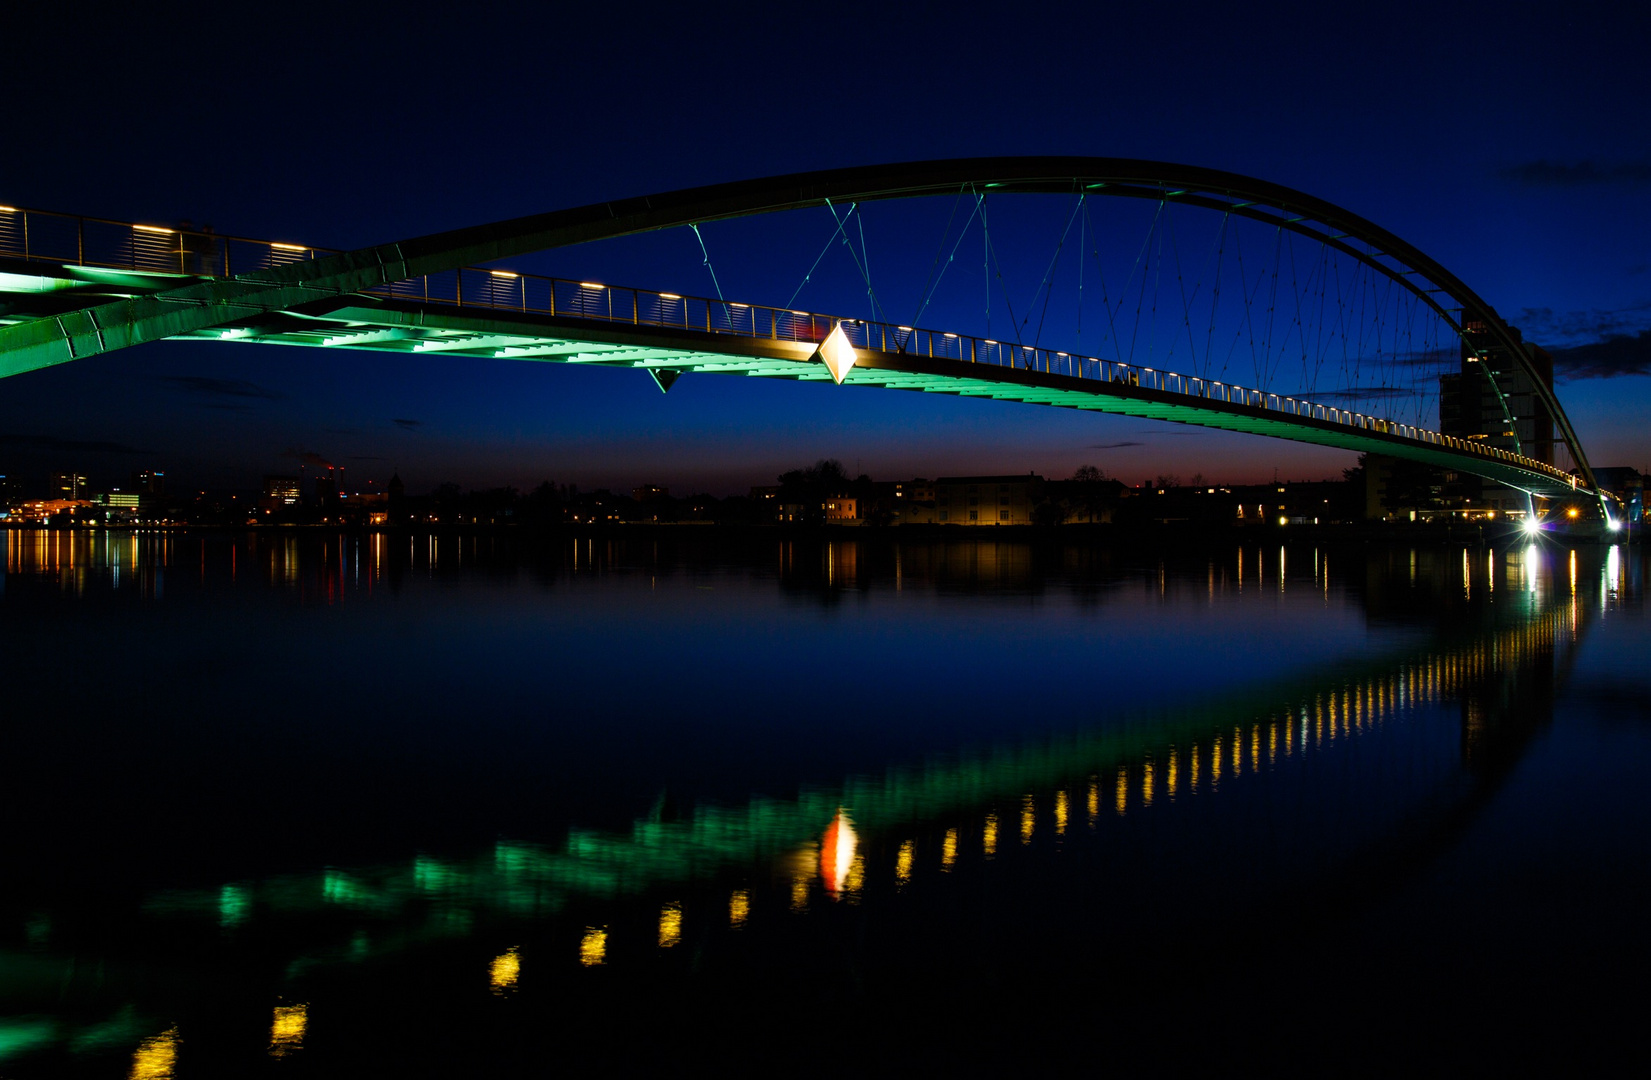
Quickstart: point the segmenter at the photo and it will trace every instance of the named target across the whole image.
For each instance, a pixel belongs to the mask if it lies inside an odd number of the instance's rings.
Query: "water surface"
[[[1266,1052],[1324,1063],[1402,1055],[1430,1038],[1483,1063],[1484,1032],[1555,1020],[1554,979],[1609,1033],[1610,982],[1644,960],[1646,720],[1641,552],[1636,548],[1470,549],[1263,542],[1209,546],[838,540],[683,531],[603,537],[377,533],[5,533],[0,628],[8,678],[1,794],[8,887],[0,904],[0,1067],[6,1075],[330,1075],[391,1068],[546,1070],[570,1063],[756,1056],[819,1064],[808,1030],[829,1027],[844,1067],[889,1055],[913,1065],[1073,1047],[1104,1029],[1115,1059],[1151,1063],[1200,1056],[1283,1009],[1299,1030]]]

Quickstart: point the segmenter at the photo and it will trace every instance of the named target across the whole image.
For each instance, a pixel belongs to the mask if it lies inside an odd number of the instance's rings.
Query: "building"
[[[266,505],[281,506],[294,506],[301,500],[301,482],[298,476],[266,475],[264,479],[263,498]]]
[[[1619,500],[1625,520],[1636,528],[1648,520],[1644,497],[1644,477],[1638,470],[1630,467],[1603,467],[1593,469],[1596,480],[1601,488],[1609,492]]]
[[[131,523],[137,521],[144,497],[136,492],[125,492],[117,490],[94,497],[94,503],[103,507],[103,520],[109,523]]]
[[[1440,432],[1554,464],[1554,429],[1552,417],[1542,403],[1541,389],[1553,390],[1553,357],[1539,346],[1525,345],[1535,371],[1535,378],[1506,348],[1492,343],[1482,322],[1465,322],[1458,371],[1440,376]],[[1441,508],[1465,513],[1523,511],[1528,507],[1525,494],[1466,473],[1447,473],[1440,486]],[[1513,330],[1516,339],[1523,341],[1517,329]]]
[[[934,483],[934,522],[944,524],[991,525],[1027,525],[1033,523],[1033,510],[1042,496],[1044,477],[1029,473],[1020,475],[953,477],[938,478]]]
[[[84,499],[88,483],[84,476],[72,473],[55,473],[51,475],[50,490],[50,499],[55,500],[67,500],[76,501]]]
[[[132,472],[130,490],[146,495],[156,496],[165,495],[165,472],[157,470],[141,470]]]

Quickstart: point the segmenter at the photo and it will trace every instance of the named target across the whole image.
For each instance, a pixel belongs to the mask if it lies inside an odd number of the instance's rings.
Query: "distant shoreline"
[[[150,524],[44,525],[32,522],[0,523],[0,529],[22,532],[40,531],[142,533],[324,533],[399,535],[455,534],[530,537],[567,536],[617,538],[663,537],[820,540],[829,541],[998,541],[1028,543],[1132,544],[1151,541],[1176,543],[1237,542],[1294,543],[1304,542],[1383,543],[1397,542],[1480,546],[1530,542],[1517,528],[1473,522],[1364,522],[1331,524],[1235,525],[1181,521],[1164,523],[1024,525],[916,524],[895,525],[831,524],[724,524],[708,522],[566,524],[429,523],[394,525],[296,523],[246,524]],[[1563,535],[1549,531],[1545,538],[1567,542],[1636,542],[1640,536],[1600,537],[1583,534]]]

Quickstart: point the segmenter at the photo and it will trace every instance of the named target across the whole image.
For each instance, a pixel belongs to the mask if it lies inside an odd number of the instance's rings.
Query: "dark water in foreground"
[[[0,783],[0,1076],[527,1075],[636,1062],[805,1073],[950,1066],[1011,1067],[1077,1058],[1095,1065],[1342,1068],[1590,1062],[1636,1037],[1646,967],[1651,750],[1640,548],[1466,549],[1258,543],[1158,550],[1051,544],[796,540],[681,534],[636,539],[304,534],[210,535],[1,532],[0,653],[5,658]]]

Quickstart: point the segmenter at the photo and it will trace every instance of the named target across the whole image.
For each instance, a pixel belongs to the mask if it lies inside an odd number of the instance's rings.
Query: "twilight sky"
[[[1651,466],[1651,170],[1651,16],[1622,4],[1370,5],[834,5],[806,16],[776,15],[777,5],[393,5],[183,5],[109,12],[33,4],[8,15],[10,111],[0,164],[0,203],[163,224],[189,219],[235,235],[349,248],[604,199],[809,169],[950,157],[1063,154],[1161,159],[1226,169],[1299,188],[1373,219],[1441,261],[1559,359],[1561,393],[1595,465]],[[879,478],[1027,469],[1059,477],[1088,462],[1132,483],[1162,472],[1232,481],[1337,476],[1352,456],[1288,443],[1037,407],[753,379],[689,376],[663,397],[643,373],[512,362],[369,356],[345,351],[165,342],[0,381],[0,474],[76,469],[107,485],[136,468],[166,468],[176,487],[248,487],[312,454],[349,467],[350,487],[398,468],[413,492],[450,480],[477,487],[553,480],[624,489],[645,481],[730,494],[825,455]],[[714,267],[728,297],[784,304],[828,236],[824,217],[704,230]],[[515,261],[516,268],[707,295],[712,288],[692,233],[681,232]],[[866,213],[869,255],[898,320],[935,248],[932,205],[900,219]],[[861,315],[853,268],[833,252],[797,305]],[[923,324],[985,332],[962,270]],[[1034,225],[1022,263],[1048,259],[1048,229]],[[1074,325],[1056,319],[1045,342],[1067,348]]]

